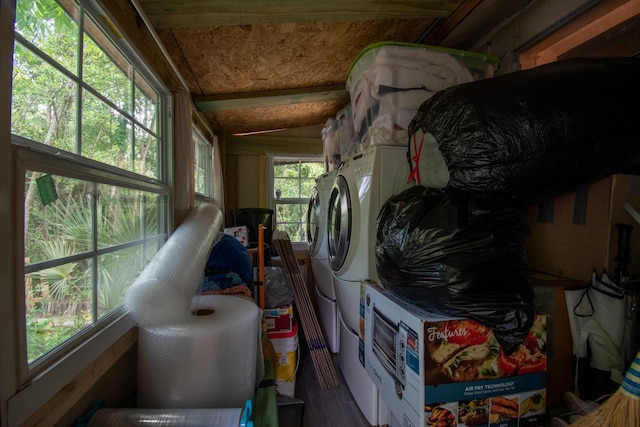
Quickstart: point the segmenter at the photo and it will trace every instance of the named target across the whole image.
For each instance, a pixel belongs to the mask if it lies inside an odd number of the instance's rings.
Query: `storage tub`
[[[406,145],[408,136],[406,129],[422,103],[436,92],[451,86],[493,76],[499,65],[499,59],[484,54],[466,51],[419,44],[396,42],[378,42],[367,46],[358,55],[349,69],[346,81],[346,87],[350,94],[355,135],[361,149],[372,145]]]
[[[345,161],[350,157],[360,151],[356,137],[353,124],[353,116],[351,103],[337,113],[336,118],[336,130],[338,138],[340,150],[340,158],[343,163]]]

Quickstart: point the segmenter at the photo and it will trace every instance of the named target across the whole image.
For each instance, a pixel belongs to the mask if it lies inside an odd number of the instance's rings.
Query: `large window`
[[[312,157],[306,158],[283,156],[272,156],[270,160],[272,179],[270,180],[272,205],[275,212],[275,228],[286,231],[292,242],[306,242],[306,213],[315,183],[315,179],[324,172],[324,163],[322,157]]]
[[[120,310],[125,292],[167,238],[167,204],[170,191],[166,171],[168,147],[164,127],[168,95],[115,31],[80,1],[66,0],[17,0],[13,65],[12,120],[12,139],[18,154],[17,170],[22,180],[24,195],[21,212],[23,216],[24,288],[25,303],[22,323],[25,360],[29,372],[49,366],[57,357],[85,341]],[[22,373],[24,382],[31,375]]]
[[[211,143],[209,143],[199,130],[194,127],[192,133],[192,137],[194,145],[194,173],[196,200],[201,201],[210,201],[213,197],[213,152]]]

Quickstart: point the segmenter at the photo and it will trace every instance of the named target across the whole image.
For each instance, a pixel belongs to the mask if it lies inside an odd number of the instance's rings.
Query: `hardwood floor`
[[[330,389],[321,389],[314,368],[312,358],[301,347],[301,358],[296,381],[296,398],[304,401],[303,427],[370,427],[370,425],[358,407],[340,371],[336,355],[331,356],[341,381],[338,386]]]

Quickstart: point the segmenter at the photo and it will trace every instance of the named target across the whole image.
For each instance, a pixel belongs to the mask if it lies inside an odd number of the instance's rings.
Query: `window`
[[[164,130],[168,93],[139,60],[120,37],[112,37],[114,29],[105,25],[89,5],[71,0],[18,0],[16,7],[11,131],[18,158],[17,169],[25,192],[21,211],[23,216],[24,286],[25,303],[22,325],[25,353],[18,358],[26,361],[21,377],[24,381],[91,337],[120,312],[125,292],[167,238],[167,203],[170,192],[166,172],[168,145]]]
[[[325,172],[323,158],[319,157],[304,158],[288,156],[271,156],[270,161],[272,176],[270,183],[271,189],[270,196],[275,214],[275,228],[286,231],[292,242],[306,242],[306,213],[315,183],[316,178]]]
[[[210,201],[213,197],[212,166],[213,168],[212,145],[205,138],[200,131],[194,127],[192,135],[194,146],[194,174],[196,199],[199,201]]]

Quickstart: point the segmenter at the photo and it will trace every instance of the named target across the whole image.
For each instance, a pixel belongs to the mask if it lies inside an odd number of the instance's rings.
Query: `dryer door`
[[[328,209],[327,224],[329,260],[331,265],[332,270],[337,271],[341,268],[345,261],[347,256],[351,238],[352,222],[351,200],[347,183],[345,179],[342,175],[338,175],[330,196]]]
[[[312,197],[310,198],[307,213],[307,239],[309,246],[309,252],[314,256],[317,252],[317,247],[322,236],[319,235],[320,231],[321,211],[319,193],[317,187],[314,187]]]

